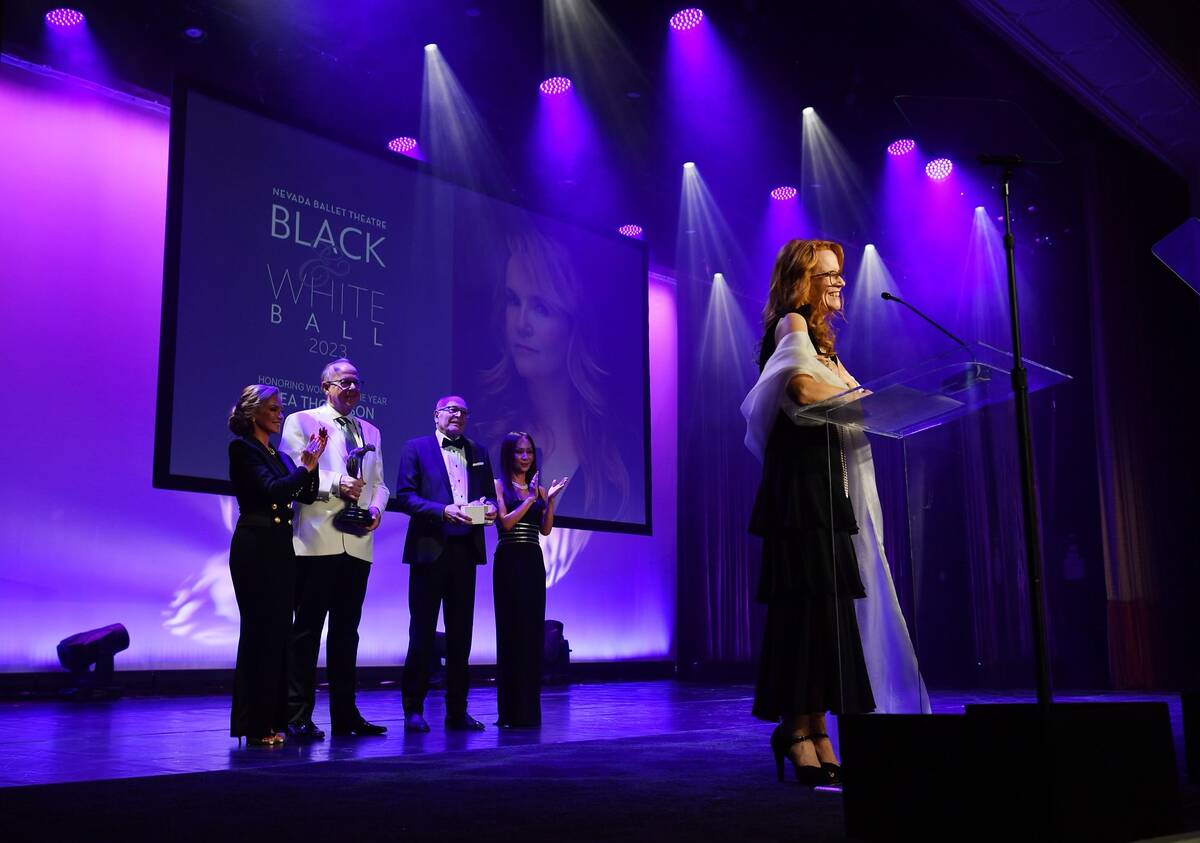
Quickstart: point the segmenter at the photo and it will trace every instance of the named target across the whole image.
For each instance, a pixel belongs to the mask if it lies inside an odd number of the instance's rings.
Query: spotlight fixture
[[[916,144],[913,139],[903,138],[894,141],[888,145],[887,151],[890,155],[898,157],[906,155],[910,153],[916,148]]]
[[[678,31],[684,31],[692,29],[700,25],[704,18],[704,14],[701,9],[692,7],[683,9],[672,15],[669,21],[670,27]]]
[[[627,224],[621,226],[617,229],[620,234],[630,238],[637,238],[641,236],[643,232],[643,228],[641,226],[634,224]]]
[[[935,181],[941,181],[947,178],[951,173],[953,169],[953,164],[951,160],[946,158],[937,158],[928,162],[925,167],[925,172],[928,178]]]
[[[86,19],[82,13],[74,9],[68,8],[57,8],[46,12],[44,18],[47,24],[61,29],[65,29],[75,27],[85,23]]]
[[[779,186],[770,191],[770,195],[773,200],[780,201],[787,201],[795,198],[798,192],[796,188],[792,186]]]
[[[429,43],[424,46],[424,50],[428,53],[435,52],[437,51],[438,47],[436,43]]]
[[[986,213],[986,210],[984,206],[980,205],[975,207],[975,212],[980,213]]]
[[[407,155],[414,151],[419,144],[415,138],[407,136],[398,136],[390,140],[387,145],[388,149],[396,153]]]
[[[562,76],[553,76],[546,79],[540,83],[539,88],[542,94],[550,96],[564,94],[572,88],[572,83],[569,78]]]
[[[203,28],[196,26],[189,26],[182,30],[182,35],[188,40],[194,42],[199,42],[204,40],[208,34]]]
[[[806,115],[810,115],[814,113],[814,108],[810,106],[806,107],[802,110],[802,114]]]
[[[696,165],[693,161],[684,162],[683,167],[685,169],[694,169]]]
[[[874,251],[875,247],[873,243],[867,243],[864,247],[866,251]]]

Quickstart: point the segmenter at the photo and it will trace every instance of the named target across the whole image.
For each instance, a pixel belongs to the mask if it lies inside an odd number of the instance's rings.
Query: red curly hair
[[[839,271],[844,267],[844,251],[841,245],[833,241],[793,239],[784,244],[778,254],[772,271],[768,299],[763,311],[764,327],[769,327],[772,320],[800,305],[809,305],[806,320],[813,344],[821,353],[833,353],[835,338],[832,321],[835,312],[827,308],[820,293],[811,282],[812,273],[817,264],[817,253],[823,250],[833,251],[837,259]]]

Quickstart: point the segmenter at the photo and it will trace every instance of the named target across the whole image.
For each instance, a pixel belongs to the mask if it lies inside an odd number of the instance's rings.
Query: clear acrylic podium
[[[880,378],[828,400],[792,411],[798,423],[825,423],[829,451],[831,524],[836,495],[849,497],[859,529],[854,542],[867,597],[854,603],[878,712],[900,714],[930,712],[927,683],[946,688],[1030,686],[1034,673],[1025,578],[1018,457],[1013,406],[1012,355],[978,342]],[[1068,375],[1026,359],[1030,394],[1070,380]]]

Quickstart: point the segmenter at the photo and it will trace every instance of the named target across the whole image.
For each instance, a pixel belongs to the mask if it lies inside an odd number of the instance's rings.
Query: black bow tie
[[[460,437],[456,439],[444,438],[441,443],[441,448],[446,449],[450,449],[452,448],[465,450],[465,437]]]

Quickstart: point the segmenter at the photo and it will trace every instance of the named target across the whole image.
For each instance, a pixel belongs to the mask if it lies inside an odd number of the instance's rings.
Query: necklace
[[[523,490],[527,490],[529,487],[528,483],[524,484],[513,481],[513,487]]]

